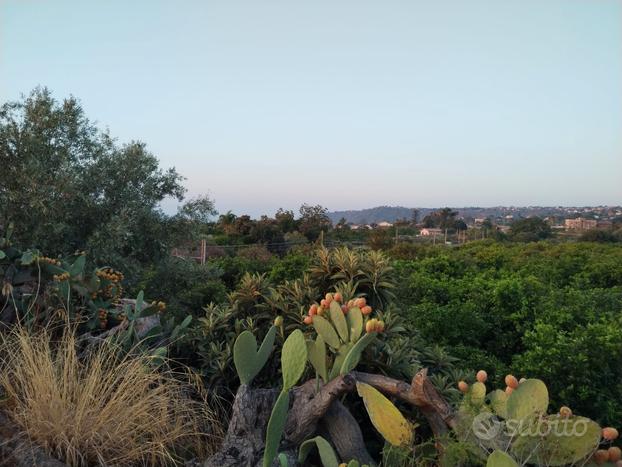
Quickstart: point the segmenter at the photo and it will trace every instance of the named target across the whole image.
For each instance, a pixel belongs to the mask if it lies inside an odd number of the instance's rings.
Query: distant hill
[[[495,221],[508,222],[514,219],[536,216],[543,217],[553,216],[558,218],[577,217],[581,216],[589,218],[604,219],[619,217],[622,213],[622,207],[618,206],[570,207],[557,206],[553,207],[539,206],[526,206],[522,207],[512,206],[496,206],[492,207],[452,207],[459,213],[458,217],[471,221],[476,218],[484,218],[489,217]],[[398,206],[381,206],[377,207],[359,210],[350,210],[329,212],[328,216],[335,225],[341,218],[345,218],[348,223],[357,224],[367,224],[385,222],[394,222],[399,219],[412,219],[413,209],[417,209],[419,223],[427,215],[440,208],[410,208]]]
[[[345,218],[348,223],[357,224],[367,224],[383,222],[383,221],[390,222],[405,218],[409,220],[412,219],[413,208],[402,207],[398,206],[381,206],[377,207],[359,210],[350,210],[329,212],[328,216],[335,225],[341,218]],[[428,209],[419,209],[419,219],[428,214],[432,210]]]

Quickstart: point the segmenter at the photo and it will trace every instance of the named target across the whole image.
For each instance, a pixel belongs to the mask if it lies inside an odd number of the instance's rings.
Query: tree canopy
[[[119,145],[106,131],[99,130],[86,116],[78,100],[72,97],[57,101],[46,88],[38,88],[19,101],[5,103],[0,108],[0,189],[0,226],[14,225],[14,241],[24,246],[65,254],[80,249],[90,249],[95,259],[107,261],[138,261],[157,258],[162,252],[166,238],[166,229],[162,222],[165,217],[159,207],[160,202],[169,196],[182,201],[185,192],[181,176],[174,168],[162,169],[156,157],[148,151],[145,144],[139,141]],[[193,211],[189,206],[183,215]]]

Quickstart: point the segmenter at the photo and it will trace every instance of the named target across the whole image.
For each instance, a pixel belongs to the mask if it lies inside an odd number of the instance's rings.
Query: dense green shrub
[[[289,280],[293,280],[300,279],[308,268],[310,263],[309,256],[307,255],[292,252],[274,264],[269,274],[269,277],[272,282],[277,284]]]
[[[208,261],[208,264],[212,265],[220,270],[220,278],[224,283],[229,291],[236,288],[245,274],[266,273],[271,269],[274,259],[263,260],[239,256],[227,256]]]
[[[446,346],[452,354],[463,359],[462,365],[483,366],[498,380],[509,370],[545,380],[550,387],[554,404],[562,401],[605,423],[612,423],[622,416],[622,342],[621,336],[622,284],[622,248],[615,244],[581,243],[556,244],[540,242],[525,244],[501,244],[488,241],[472,243],[456,249],[432,248],[420,260],[395,262],[397,276],[401,279],[396,287],[397,302],[406,305],[408,324],[420,331],[425,340]]]
[[[181,316],[185,316],[190,313],[198,316],[202,315],[202,308],[211,302],[220,303],[226,301],[227,288],[220,278],[223,273],[218,267],[209,263],[202,265],[192,260],[170,257],[148,270],[144,275],[141,283],[141,287],[149,297],[166,302],[170,313]]]

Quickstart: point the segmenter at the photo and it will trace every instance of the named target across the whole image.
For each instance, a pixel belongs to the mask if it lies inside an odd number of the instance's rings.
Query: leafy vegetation
[[[302,410],[295,399],[302,390],[311,401],[325,387],[347,379],[340,402],[363,434],[369,459],[341,459],[349,465],[371,465],[379,458],[386,466],[435,465],[513,465],[518,462],[550,465],[606,459],[614,462],[618,447],[598,444],[617,437],[593,427],[617,424],[622,417],[622,251],[619,230],[585,232],[578,242],[554,233],[546,221],[537,217],[515,220],[506,235],[485,218],[476,233],[489,239],[450,246],[413,241],[419,230],[417,211],[388,228],[353,229],[343,219],[332,226],[326,208],[303,204],[298,212],[279,209],[272,218],[217,213],[210,197],[188,199],[173,216],[162,213],[158,204],[168,196],[183,200],[182,179],[174,169],[163,169],[140,141],[122,145],[88,121],[75,98],[58,102],[43,88],[24,99],[0,107],[0,201],[0,276],[2,280],[0,384],[6,399],[1,406],[30,438],[72,465],[113,464],[126,465],[179,463],[187,456],[207,457],[222,429],[211,412],[229,418],[239,385],[267,392],[276,389],[262,463],[287,465],[293,458],[280,451],[282,438],[295,447],[295,458],[332,466],[338,460],[334,439],[314,432],[292,443],[292,428],[284,425],[289,413]],[[450,431],[440,436],[427,411],[400,398],[394,388],[414,387],[416,377],[425,377],[427,392],[437,394],[447,406],[446,423],[453,409],[469,424],[481,413],[491,413],[507,422],[522,414],[590,421],[590,443],[570,446],[544,438],[481,445],[464,426],[448,424]],[[423,215],[422,225],[461,233],[467,228],[454,210],[447,208]],[[505,385],[510,389],[488,392],[485,384],[488,373],[494,386]],[[196,262],[196,244],[203,243],[208,252]],[[200,383],[179,375],[189,371],[201,377]],[[374,378],[389,378],[392,386],[380,386]],[[510,373],[531,378],[521,385]],[[485,368],[474,378],[472,369]]]
[[[619,363],[622,359],[622,348],[620,311],[622,307],[622,249],[613,245],[590,243],[563,243],[503,244],[492,242],[476,242],[454,250],[428,249],[422,252],[419,260],[398,260],[395,266],[400,280],[396,290],[398,302],[407,304],[405,312],[410,326],[419,330],[426,340],[444,345],[452,355],[461,358],[462,365],[476,368],[483,365],[497,381],[509,371],[540,378],[548,383],[554,404],[568,403],[585,414],[603,423],[614,423],[622,417],[622,373]]]

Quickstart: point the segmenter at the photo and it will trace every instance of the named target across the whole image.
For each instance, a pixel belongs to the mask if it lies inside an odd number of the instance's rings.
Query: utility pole
[[[204,239],[201,240],[200,253],[200,264],[203,265],[205,264],[206,260],[206,240]]]

